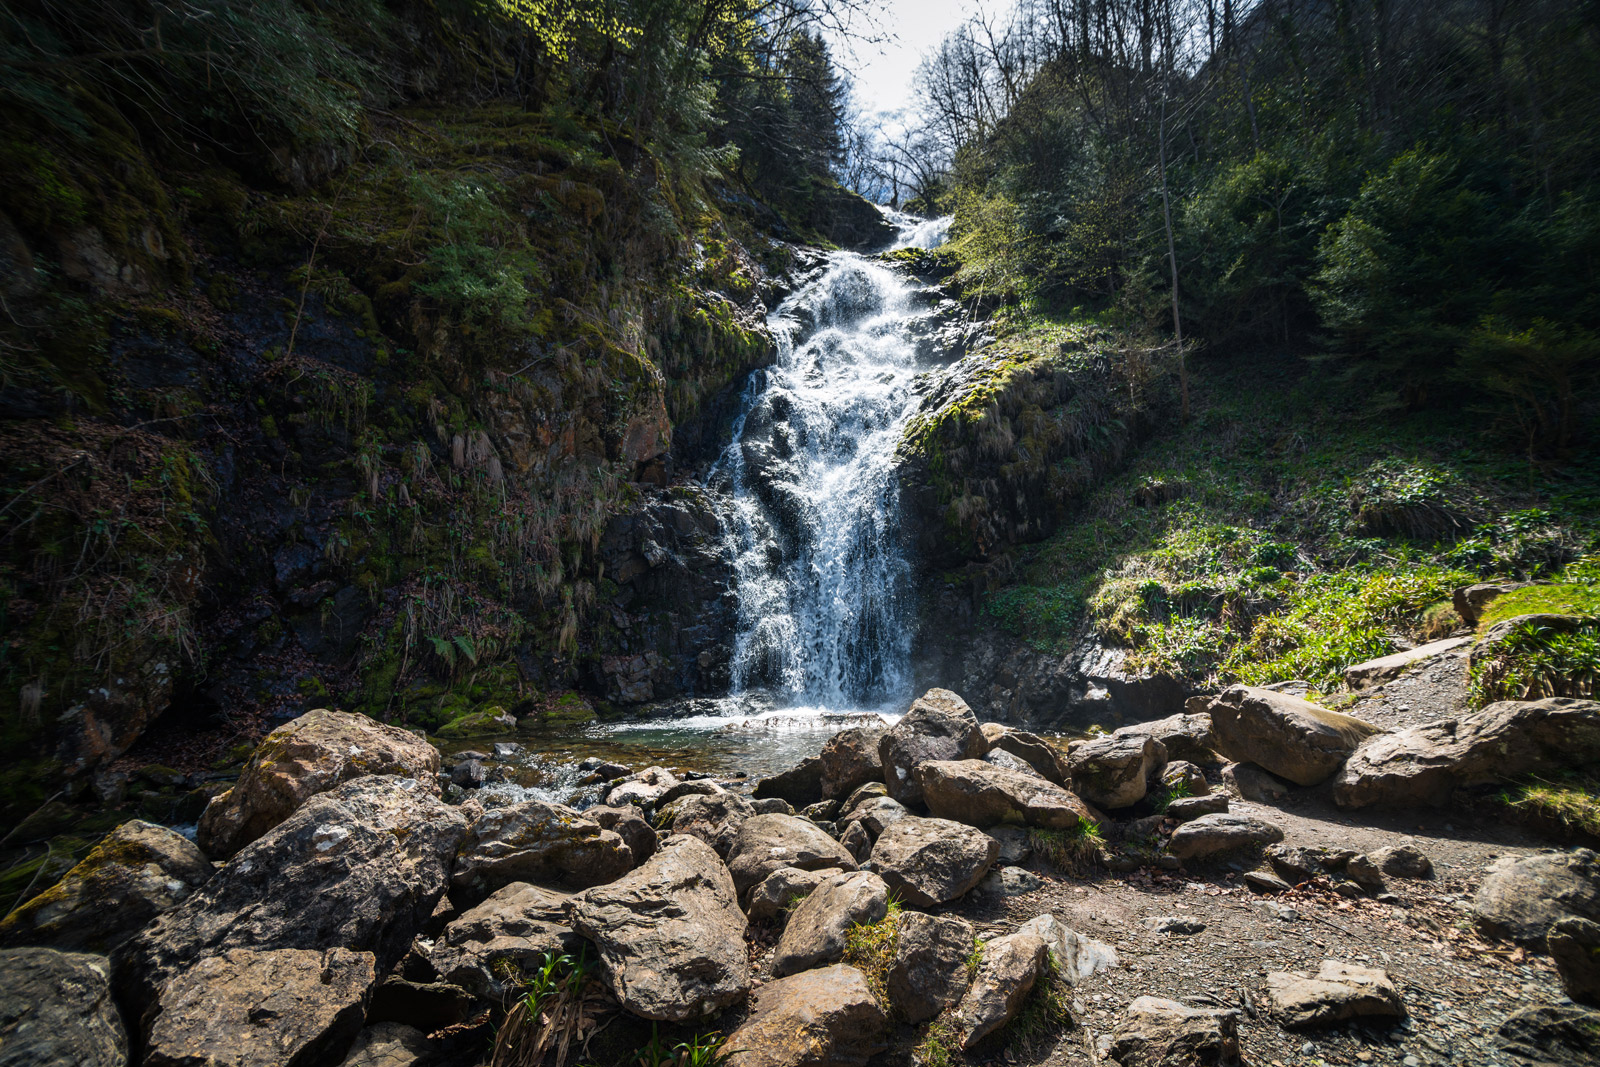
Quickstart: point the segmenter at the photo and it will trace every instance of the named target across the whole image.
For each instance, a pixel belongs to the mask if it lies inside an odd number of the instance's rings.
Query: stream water
[[[662,717],[520,737],[528,752],[512,768],[516,782],[487,788],[582,803],[577,762],[591,755],[637,767],[651,762],[716,773],[770,774],[815,753],[830,733],[875,714],[892,721],[911,701],[911,568],[903,547],[894,451],[916,403],[911,380],[921,370],[916,325],[928,312],[915,300],[915,283],[867,254],[836,250],[798,281],[797,287],[767,318],[779,348],[775,364],[750,376],[730,442],[706,475],[706,485],[728,502],[723,533],[735,565],[738,623],[734,644],[732,692],[728,697],[663,711]],[[890,211],[898,235],[891,248],[932,248],[943,241],[949,219],[927,220]]]

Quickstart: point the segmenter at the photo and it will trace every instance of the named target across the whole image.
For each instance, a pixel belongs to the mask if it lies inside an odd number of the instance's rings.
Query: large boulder
[[[981,758],[987,750],[987,742],[975,715],[962,698],[946,689],[932,689],[914,702],[908,712],[881,737],[879,749],[883,777],[890,796],[905,805],[921,804],[924,799],[916,768],[929,761],[971,760]]]
[[[837,821],[838,826],[846,827],[859,822],[874,841],[887,827],[909,815],[908,809],[888,796],[871,796],[840,816]]]
[[[1300,786],[1314,786],[1330,778],[1362,741],[1380,732],[1380,728],[1357,718],[1333,712],[1295,696],[1267,689],[1236,685],[1222,692],[1208,708],[1219,751],[1233,760],[1253,763]]]
[[[1552,924],[1547,935],[1547,949],[1555,962],[1564,990],[1572,1000],[1593,1005],[1600,1005],[1600,924],[1589,919],[1572,916],[1561,919]]]
[[[372,953],[339,949],[233,949],[203,958],[174,978],[161,994],[162,1009],[150,1029],[144,1067],[191,1067],[202,1064],[225,1064],[229,1067],[314,1067],[339,1060],[362,1027],[367,1001],[376,978]]]
[[[728,1036],[725,1047],[731,1050],[728,1067],[863,1067],[870,1058],[887,1047],[885,1036],[888,1023],[884,1009],[873,995],[862,972],[843,963],[803,972],[767,983],[757,996],[754,1009],[742,1024]]]
[[[773,977],[780,977],[837,961],[843,957],[850,928],[858,924],[871,925],[886,917],[889,890],[882,879],[866,870],[835,875],[821,882],[792,912],[776,947],[770,969]]]
[[[968,1049],[1015,1018],[1046,964],[1048,948],[1045,942],[1035,934],[1020,931],[989,940],[981,946],[980,958],[970,986],[954,1012],[962,1031],[961,1046]]]
[[[934,916],[918,912],[903,912],[898,925],[894,956],[885,979],[885,985],[891,1003],[907,1022],[915,1024],[931,1019],[961,1000],[969,986],[968,960],[975,946],[974,928],[965,920],[952,916]]]
[[[1018,932],[1032,933],[1044,940],[1054,959],[1059,974],[1070,983],[1076,983],[1098,972],[1118,967],[1119,957],[1114,947],[1081,934],[1060,922],[1053,914],[1045,913],[1028,920],[1018,928]]]
[[[728,856],[728,867],[741,898],[752,888],[781,867],[793,867],[803,870],[818,870],[832,866],[850,872],[858,868],[856,860],[841,844],[812,822],[795,816],[777,815],[756,815],[745,821],[736,835]]]
[[[486,811],[473,821],[461,844],[452,879],[452,899],[464,904],[480,901],[495,890],[517,881],[583,888],[613,881],[634,867],[633,852],[617,832],[603,829],[598,821],[563,805],[532,799]]]
[[[989,728],[990,724],[985,724],[985,733],[991,751],[1002,751],[1024,762],[1042,776],[1058,785],[1065,787],[1069,785],[1071,772],[1067,758],[1060,749],[1034,734],[1003,727],[992,732]]]
[[[1241,1062],[1236,1011],[1192,1008],[1180,1002],[1151,996],[1141,996],[1135,1000],[1110,1036],[1109,1056],[1123,1067],[1190,1067],[1203,1064],[1215,1067],[1233,1067]]]
[[[885,729],[865,727],[841,731],[827,741],[820,752],[821,768],[820,786],[822,798],[842,800],[862,785],[882,779],[882,765],[879,748]]]
[[[438,979],[484,998],[500,1001],[505,993],[514,991],[547,954],[558,955],[580,951],[581,942],[567,919],[569,895],[524,883],[512,883],[498,890],[482,903],[451,920],[424,953]]]
[[[380,723],[362,715],[317,708],[271,732],[254,751],[233,788],[215,797],[202,814],[196,835],[200,848],[213,858],[226,859],[285,820],[310,797],[357,777],[388,775],[416,779],[425,790],[438,795],[439,752],[427,740],[409,731]]]
[[[1168,853],[1180,859],[1200,859],[1242,851],[1282,841],[1284,836],[1281,829],[1269,823],[1241,814],[1216,813],[1205,815],[1180,825],[1174,832],[1167,845]]]
[[[783,867],[771,873],[750,891],[746,905],[746,914],[751,921],[772,921],[805,899],[821,884],[835,875],[845,873],[838,868],[827,868],[811,871],[790,867]]]
[[[1487,935],[1542,949],[1549,929],[1555,922],[1571,916],[1600,921],[1600,855],[1582,848],[1565,853],[1548,853],[1531,856],[1500,866],[1482,882],[1473,904],[1473,914],[1479,928]]]
[[[112,959],[119,997],[145,1032],[162,1005],[163,990],[200,960],[234,948],[323,950],[331,946],[374,954],[377,972],[385,973],[402,957],[446,890],[452,858],[466,830],[464,818],[413,779],[378,776],[357,778],[311,798],[289,818],[245,849],[181,904],[114,951]]]
[[[783,772],[758,780],[752,790],[752,796],[756,799],[781,799],[797,808],[802,808],[823,799],[821,786],[822,762],[819,757],[809,757],[795,767]]]
[[[124,1067],[129,1061],[128,1038],[112,997],[108,981],[109,964],[105,957],[43,948],[0,949],[0,1062],[10,1067]]]
[[[1528,1063],[1529,1067],[1594,1067],[1595,1034],[1600,1033],[1600,1012],[1574,1004],[1551,1004],[1521,1009],[1510,1016],[1498,1027],[1497,1040],[1501,1050]]]
[[[616,832],[628,846],[632,854],[632,861],[636,866],[653,855],[658,843],[658,833],[644,816],[642,809],[632,805],[621,806],[595,805],[584,810],[582,814],[598,823],[602,829]]]
[[[616,780],[609,785],[604,798],[608,805],[616,807],[636,806],[648,809],[654,807],[668,791],[680,784],[680,779],[670,771],[660,766],[653,766]]]
[[[1165,745],[1147,735],[1131,735],[1096,738],[1073,746],[1068,760],[1071,773],[1072,791],[1094,805],[1105,808],[1125,808],[1137,803],[1146,797],[1151,780],[1159,775],[1167,760]]]
[[[1369,739],[1350,756],[1334,783],[1334,801],[1344,808],[1359,808],[1377,804],[1401,807],[1416,804],[1445,805],[1457,788],[1494,784],[1519,775],[1591,766],[1600,761],[1600,702],[1571,698],[1548,698],[1535,701],[1498,701],[1473,715],[1430,723]]]
[[[1201,711],[1181,713],[1157,720],[1120,727],[1112,733],[1112,737],[1148,736],[1162,744],[1170,760],[1183,760],[1202,766],[1214,766],[1223,762],[1217,753],[1217,743],[1209,711]],[[1206,698],[1195,698],[1200,702]]]
[[[972,827],[945,819],[905,817],[890,824],[878,837],[871,853],[871,866],[902,902],[912,907],[930,907],[956,900],[975,887],[998,858],[999,844],[992,836]]]
[[[0,945],[46,944],[59,949],[107,952],[164,912],[172,909],[214,874],[213,866],[193,842],[168,828],[141,821],[130,821],[115,828],[54,886],[31,899],[0,921]]]
[[[719,788],[712,794],[684,796],[662,806],[658,812],[658,822],[671,833],[695,836],[711,845],[722,858],[727,856],[740,828],[746,820],[755,814],[752,804],[743,797]]]
[[[650,861],[615,882],[576,894],[571,912],[574,927],[596,944],[614,995],[626,1010],[647,1019],[681,1023],[725,1008],[742,1000],[750,990],[750,971],[744,939],[746,920],[737,905],[733,880],[713,849],[695,836],[677,835],[668,838]]]
[[[1268,996],[1281,1025],[1289,1030],[1328,1025],[1354,1018],[1399,1018],[1405,1013],[1398,990],[1383,970],[1335,960],[1324,960],[1315,976],[1297,972],[1272,972],[1267,975]]]
[[[918,766],[917,777],[924,800],[932,815],[983,828],[1008,822],[1054,829],[1073,830],[1084,824],[1099,824],[1104,819],[1079,797],[1042,778],[996,767],[977,758],[953,761],[929,761]]]

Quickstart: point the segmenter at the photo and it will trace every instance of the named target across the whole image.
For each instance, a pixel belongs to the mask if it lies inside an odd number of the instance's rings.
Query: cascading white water
[[[910,568],[902,547],[894,451],[916,402],[910,387],[919,364],[910,326],[916,314],[911,283],[884,266],[858,253],[836,252],[767,319],[780,348],[776,365],[751,377],[732,439],[707,478],[732,498],[726,531],[735,560],[739,621],[733,660],[734,691],[765,688],[789,703],[831,709],[878,706],[910,695]],[[932,247],[943,241],[949,222],[888,212],[900,232],[894,247]]]

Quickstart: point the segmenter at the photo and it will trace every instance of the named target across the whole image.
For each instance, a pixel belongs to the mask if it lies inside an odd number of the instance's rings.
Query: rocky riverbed
[[[588,759],[583,809],[485,787],[512,750],[444,756],[423,737],[344,712],[314,711],[274,732],[200,818],[196,843],[158,824],[119,826],[78,867],[0,922],[0,1062],[15,1064],[459,1065],[661,1063],[715,1051],[736,1067],[983,1062],[1015,1064],[1527,1064],[1595,1062],[1600,859],[1585,848],[1562,848],[1461,801],[1502,775],[1592,765],[1600,755],[1600,703],[1567,699],[1505,703],[1458,715],[1463,675],[1447,649],[1361,691],[1339,713],[1279,689],[1231,688],[1167,718],[1068,743],[980,721],[957,694],[931,689],[894,723],[861,719],[782,774],[718,778]]]

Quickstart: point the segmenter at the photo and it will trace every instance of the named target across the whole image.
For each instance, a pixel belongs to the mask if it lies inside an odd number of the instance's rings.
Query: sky
[[[853,76],[856,104],[865,116],[878,115],[882,121],[896,124],[896,115],[910,105],[912,77],[922,57],[980,6],[973,0],[868,0],[878,35],[889,38],[882,43],[834,42],[834,60]],[[990,0],[990,9],[1000,6]]]

